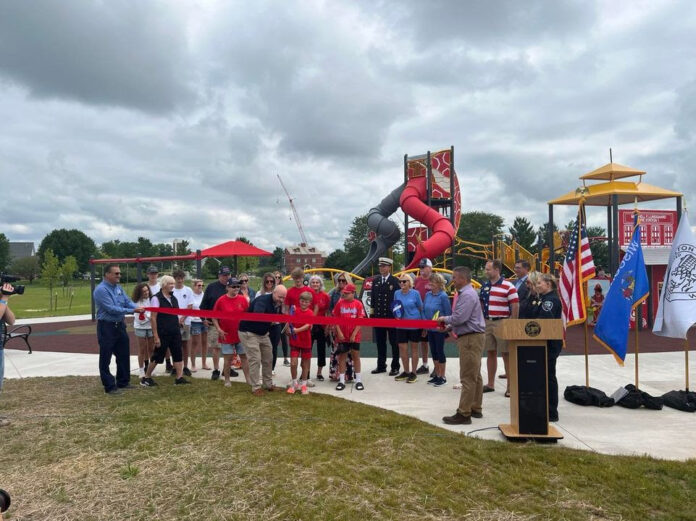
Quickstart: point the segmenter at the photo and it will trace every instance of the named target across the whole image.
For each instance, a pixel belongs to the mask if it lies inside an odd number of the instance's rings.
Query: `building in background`
[[[35,247],[33,242],[18,242],[10,241],[9,244],[10,250],[9,254],[10,258],[10,262],[16,259],[28,257],[32,257],[36,255]]]
[[[286,273],[297,267],[303,268],[307,265],[313,268],[322,268],[326,259],[326,255],[315,247],[309,246],[305,243],[291,246],[284,249],[284,268]]]

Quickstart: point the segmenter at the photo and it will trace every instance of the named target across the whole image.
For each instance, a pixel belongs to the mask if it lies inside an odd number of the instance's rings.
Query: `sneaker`
[[[313,388],[317,385],[311,380],[307,380],[307,387]]]
[[[442,376],[444,377],[441,377],[441,378],[443,382],[443,383],[447,383],[447,381],[446,377]]]
[[[220,371],[218,370],[214,370],[212,371],[211,380],[218,380],[220,377]]]
[[[148,378],[144,377],[140,379],[140,384],[141,386],[150,387],[154,387],[158,385],[152,378]]]
[[[322,382],[326,380],[325,379],[322,374],[317,374],[315,379]]]
[[[358,391],[360,391],[364,390],[364,386],[362,382],[357,382],[355,385],[355,389]]]
[[[265,395],[265,391],[263,389],[259,388],[253,391],[252,390],[252,395],[256,396],[257,397],[261,397]]]
[[[224,383],[224,387],[231,387],[231,382],[229,381],[225,381]]]
[[[438,379],[438,377],[436,376],[432,376],[427,382],[428,385],[433,385]]]
[[[389,373],[389,376],[395,376],[399,375],[399,368],[395,368],[397,369],[391,369]]]
[[[416,373],[412,373],[414,372],[410,373],[406,380],[407,383],[414,383],[418,380],[417,379]]]
[[[286,393],[287,392],[289,394],[295,394],[296,390],[295,391],[295,386],[291,384],[287,389]]]
[[[233,369],[231,367],[230,370],[230,377],[238,377],[239,375],[239,373]]]
[[[190,384],[191,382],[182,377],[175,379],[175,385],[181,385]]]
[[[288,359],[284,359],[283,365],[286,367],[290,367],[290,361]]]
[[[410,377],[409,376],[410,373],[404,372],[395,377],[396,382],[397,381],[401,381],[405,380]]]
[[[184,375],[188,377],[190,377],[192,376],[192,372],[191,371],[188,367],[184,367],[183,372]]]
[[[336,386],[336,388],[334,388],[338,391],[341,391],[345,389],[345,384],[341,382],[339,382]]]
[[[427,374],[429,373],[429,369],[428,366],[424,365],[422,365],[416,370],[416,374]]]
[[[435,387],[439,387],[442,386],[446,384],[446,380],[444,378],[438,377],[437,377],[436,381],[431,384]]]
[[[301,394],[304,395],[308,395],[309,393],[309,391],[307,385],[302,385],[301,388]]]

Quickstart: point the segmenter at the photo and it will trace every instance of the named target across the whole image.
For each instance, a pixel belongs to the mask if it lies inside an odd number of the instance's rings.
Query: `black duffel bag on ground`
[[[568,401],[575,404],[584,406],[610,407],[614,405],[614,400],[606,395],[604,392],[598,389],[590,387],[573,385],[574,386],[567,386],[564,392],[564,398]]]

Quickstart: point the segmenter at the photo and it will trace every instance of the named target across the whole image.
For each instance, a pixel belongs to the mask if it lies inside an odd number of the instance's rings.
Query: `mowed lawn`
[[[484,441],[449,432],[398,414],[324,395],[290,396],[282,392],[254,398],[241,383],[225,389],[219,382],[196,380],[193,385],[175,387],[168,376],[161,376],[158,389],[136,389],[115,397],[104,395],[96,377],[36,378],[6,381],[0,400],[0,414],[10,418],[11,425],[0,428],[0,487],[9,491],[14,501],[6,519],[39,520],[314,520],[430,519],[445,520],[537,520],[545,519],[594,520],[695,519],[696,469],[694,461],[683,463],[633,457],[616,457],[563,449],[553,445],[519,444]]]

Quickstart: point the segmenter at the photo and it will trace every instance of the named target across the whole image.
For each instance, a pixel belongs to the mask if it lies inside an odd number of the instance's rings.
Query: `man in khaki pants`
[[[252,393],[256,396],[264,396],[264,388],[268,391],[275,391],[272,380],[272,348],[269,335],[272,322],[242,321],[239,326],[239,338],[246,350],[249,368],[249,379],[251,383]],[[287,287],[280,285],[274,288],[273,292],[261,295],[250,302],[248,313],[279,313],[287,293]]]
[[[457,345],[459,350],[461,391],[459,405],[454,415],[443,417],[443,422],[450,425],[471,424],[471,417],[482,418],[482,406],[483,384],[480,370],[485,338],[485,322],[478,295],[471,285],[471,273],[468,267],[456,267],[453,271],[453,284],[457,291],[451,316],[438,317],[438,321],[452,329],[453,333],[457,338]]]

